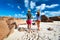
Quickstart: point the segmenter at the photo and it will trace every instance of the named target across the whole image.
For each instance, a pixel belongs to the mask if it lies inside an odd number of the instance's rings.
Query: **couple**
[[[28,10],[27,17],[27,22],[26,20],[28,27],[29,31],[31,31],[31,27],[32,21],[31,20],[32,16],[30,10]],[[36,17],[36,21],[39,32],[40,30],[40,11],[37,11]]]

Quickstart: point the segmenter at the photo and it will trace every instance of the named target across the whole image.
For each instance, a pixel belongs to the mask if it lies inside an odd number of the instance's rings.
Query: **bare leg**
[[[31,28],[31,23],[30,25],[30,30]]]
[[[27,29],[28,27],[28,32],[32,31],[30,29],[30,25],[28,23]]]
[[[31,32],[31,24],[29,24],[29,32]]]
[[[27,27],[29,30],[29,23]]]
[[[40,22],[37,22],[37,26],[39,31],[40,31]]]
[[[40,32],[40,24],[38,24],[38,29]]]

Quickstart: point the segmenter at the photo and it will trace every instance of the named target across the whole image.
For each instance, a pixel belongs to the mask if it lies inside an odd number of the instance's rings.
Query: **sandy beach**
[[[59,24],[60,22],[56,21],[58,22],[55,21],[53,22],[41,22],[40,26],[41,28],[41,30],[39,31],[37,31],[37,26],[36,25],[32,25],[31,30],[34,30],[34,32],[29,33],[26,31],[21,31],[21,32],[16,29],[13,30],[15,31],[6,38],[3,40],[60,40],[60,25]],[[26,29],[27,29],[27,25],[20,25],[17,27],[22,27]],[[50,27],[54,30],[52,30],[50,31],[46,29]]]

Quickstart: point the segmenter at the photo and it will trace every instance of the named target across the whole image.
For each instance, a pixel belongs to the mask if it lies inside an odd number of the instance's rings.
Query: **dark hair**
[[[40,16],[40,14],[41,13],[37,12],[37,16]]]

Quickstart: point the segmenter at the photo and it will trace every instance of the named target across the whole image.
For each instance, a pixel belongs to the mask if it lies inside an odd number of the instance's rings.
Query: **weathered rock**
[[[54,17],[50,17],[48,18],[54,21],[60,21],[60,16],[55,16]]]
[[[41,21],[43,22],[47,22],[48,18],[44,15],[41,16]]]
[[[49,19],[47,16],[43,15],[41,17],[41,21],[44,22],[51,22],[56,21],[60,21],[60,16],[49,17]]]
[[[43,15],[41,17],[41,21],[44,22],[53,22],[53,20],[49,19],[47,16]]]
[[[4,40],[2,39],[4,38],[8,35],[10,31],[6,22],[2,20],[1,22],[0,20],[0,40]]]

